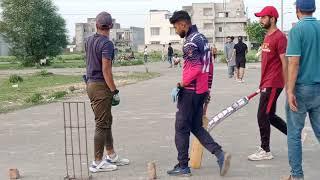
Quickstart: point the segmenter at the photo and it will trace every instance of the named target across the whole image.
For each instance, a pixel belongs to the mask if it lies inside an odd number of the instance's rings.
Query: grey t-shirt
[[[114,59],[114,44],[110,41],[108,37],[103,35],[97,34],[90,36],[87,40],[85,45],[86,57],[86,63],[87,77],[89,82],[101,82],[105,81],[103,76],[102,67],[102,58],[104,57],[105,59],[112,60]]]
[[[226,43],[224,48],[224,52],[227,59],[228,61],[229,59],[228,66],[235,66],[236,64],[235,59],[235,55],[233,55],[233,54],[235,43],[233,42],[229,43]]]

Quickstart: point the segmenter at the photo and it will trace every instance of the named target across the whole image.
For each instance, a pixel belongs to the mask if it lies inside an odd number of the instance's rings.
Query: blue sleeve
[[[289,33],[288,41],[288,45],[287,49],[286,56],[301,56],[301,33],[299,31],[298,27],[293,27]]]
[[[102,50],[102,57],[109,60],[113,60],[114,58],[114,46],[112,42],[110,41],[108,42],[107,42],[103,45]]]

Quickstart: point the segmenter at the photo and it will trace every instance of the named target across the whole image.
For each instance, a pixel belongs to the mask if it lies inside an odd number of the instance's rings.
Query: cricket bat
[[[199,169],[201,166],[203,151],[203,147],[200,142],[195,136],[192,142],[192,145],[190,155],[190,167],[194,169]],[[205,103],[203,111],[203,116],[202,120],[203,122],[203,126],[205,129],[208,125],[208,118],[206,116],[207,109],[208,103]]]
[[[224,109],[217,114],[209,120],[207,131],[209,132],[220,123],[225,119],[234,113],[248,104],[251,99],[260,93],[260,89],[257,90],[257,91],[252,94],[248,96],[246,96],[240,99],[235,102],[230,106]]]

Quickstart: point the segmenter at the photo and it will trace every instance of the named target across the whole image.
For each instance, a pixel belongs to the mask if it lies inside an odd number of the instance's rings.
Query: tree
[[[253,22],[248,23],[248,24],[245,29],[247,34],[248,34],[250,41],[253,42],[258,43],[260,45],[262,44],[266,33],[266,30],[262,27],[261,27],[260,23],[259,23],[255,21]]]
[[[51,0],[3,0],[0,4],[2,10],[2,19],[0,22],[0,33],[3,34],[6,40],[10,45],[12,54],[22,61],[23,65],[33,65],[40,62],[41,59],[48,57],[54,57],[61,53],[67,44],[67,40],[65,20],[57,13],[57,7],[53,5]]]

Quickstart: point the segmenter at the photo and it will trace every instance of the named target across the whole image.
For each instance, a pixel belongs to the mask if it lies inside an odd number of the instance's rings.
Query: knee
[[[176,120],[175,127],[176,132],[183,133],[189,133],[191,130],[189,124],[185,122],[187,121],[180,119],[177,118]]]

